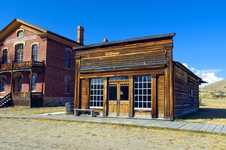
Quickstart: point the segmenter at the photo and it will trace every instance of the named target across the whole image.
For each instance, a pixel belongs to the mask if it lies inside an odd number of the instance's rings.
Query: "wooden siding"
[[[83,73],[90,72],[109,71],[113,71],[129,69],[144,68],[150,68],[161,65],[165,65],[167,62],[166,47],[170,45],[173,42],[170,40],[160,40],[162,41],[154,42],[150,42],[133,44],[129,44],[121,46],[116,46],[104,48],[104,50],[100,48],[92,49],[92,51],[88,50],[79,51],[76,55],[79,55],[81,58],[81,65],[80,72]]]
[[[157,85],[158,97],[157,95],[158,99],[157,102],[158,118],[164,118],[165,116],[165,76],[163,75],[159,76],[158,77]]]
[[[81,108],[84,109],[88,109],[89,107],[89,79],[84,79],[82,80],[81,81]]]
[[[193,112],[197,110],[199,106],[199,82],[185,71],[176,66],[174,66],[174,81],[175,101],[175,106],[174,104],[175,112],[175,116],[177,117]],[[189,94],[190,90],[194,91],[193,92],[193,95]]]

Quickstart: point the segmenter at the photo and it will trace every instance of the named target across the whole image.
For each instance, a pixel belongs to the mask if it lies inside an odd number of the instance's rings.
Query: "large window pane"
[[[91,79],[90,84],[90,107],[102,107],[103,105],[103,79],[97,78],[95,79]]]
[[[134,103],[135,109],[151,109],[151,77],[149,76],[135,76],[134,79]]]

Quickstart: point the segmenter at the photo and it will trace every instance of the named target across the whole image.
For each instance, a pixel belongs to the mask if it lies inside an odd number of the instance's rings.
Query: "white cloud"
[[[223,80],[224,78],[219,75],[219,72],[221,72],[221,70],[214,69],[210,69],[204,70],[197,69],[188,65],[184,63],[183,64],[183,65],[190,69],[190,70],[205,81],[209,83],[206,84],[209,84],[219,81]]]

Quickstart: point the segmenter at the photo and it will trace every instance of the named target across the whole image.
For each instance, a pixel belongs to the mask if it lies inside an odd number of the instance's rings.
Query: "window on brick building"
[[[5,82],[4,78],[0,78],[0,92],[3,92],[4,90]]]
[[[72,54],[71,49],[67,48],[65,51],[64,58],[64,64],[65,68],[71,68],[72,64]]]
[[[36,90],[36,86],[38,78],[38,77],[37,73],[33,73],[32,75],[31,82],[31,90],[34,91]]]
[[[71,93],[71,84],[72,86],[71,82],[72,84],[71,77],[67,75],[64,77],[64,89],[65,93],[68,93],[66,94]]]
[[[22,84],[23,80],[22,75],[20,75],[16,77],[14,83],[14,92],[21,92],[22,88]]]
[[[33,45],[32,46],[32,61],[34,62],[38,61],[38,46],[39,45],[35,44]]]
[[[24,45],[22,44],[19,44],[15,45],[15,63],[21,63],[23,60],[23,51]]]
[[[17,33],[17,37],[19,38],[23,38],[24,36],[24,31],[23,30],[19,30]]]
[[[2,64],[7,64],[8,62],[8,50],[6,49],[4,49],[2,55]]]

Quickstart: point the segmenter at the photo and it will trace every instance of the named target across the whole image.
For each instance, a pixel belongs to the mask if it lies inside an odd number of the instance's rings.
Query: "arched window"
[[[0,92],[3,92],[4,90],[5,82],[4,78],[0,78]]]
[[[35,44],[33,45],[32,46],[32,61],[34,62],[38,61],[38,46],[39,45]]]
[[[35,73],[32,74],[31,83],[31,90],[34,91],[36,90],[36,86],[38,77],[39,76]]]
[[[7,64],[8,62],[8,53],[7,49],[4,49],[2,55],[2,64]]]
[[[69,76],[65,76],[64,79],[64,89],[65,93],[70,93],[71,91],[71,77]]]
[[[17,37],[19,38],[23,38],[24,36],[24,31],[23,30],[19,30],[17,33]]]
[[[24,45],[22,44],[19,44],[15,45],[15,63],[21,63],[23,60],[23,51]]]
[[[16,77],[15,80],[14,88],[14,92],[21,92],[22,88],[22,83],[23,79],[21,75],[20,75]]]
[[[64,58],[64,64],[65,68],[71,68],[72,62],[72,53],[70,49],[68,47],[65,51]]]

